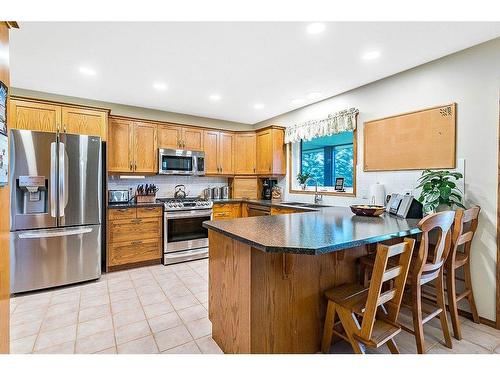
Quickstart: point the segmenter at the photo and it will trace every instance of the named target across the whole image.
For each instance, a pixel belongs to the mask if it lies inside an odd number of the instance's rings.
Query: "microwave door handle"
[[[56,167],[57,161],[56,142],[52,142],[50,152],[51,152],[50,165],[50,182],[49,186],[50,192],[50,213],[51,217],[57,217],[57,176]]]

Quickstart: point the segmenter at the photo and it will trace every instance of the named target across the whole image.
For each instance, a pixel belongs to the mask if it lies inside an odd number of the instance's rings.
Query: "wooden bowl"
[[[376,205],[365,205],[362,204],[358,205],[352,205],[350,206],[351,210],[355,215],[362,216],[371,216],[369,217],[379,216],[385,212],[385,208],[384,206]]]

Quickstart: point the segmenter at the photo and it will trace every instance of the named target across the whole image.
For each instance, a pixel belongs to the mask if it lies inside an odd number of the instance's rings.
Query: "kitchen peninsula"
[[[319,351],[326,307],[323,291],[334,286],[358,280],[356,260],[367,252],[367,245],[419,233],[416,219],[402,219],[385,214],[381,217],[362,217],[353,215],[347,207],[330,207],[311,212],[204,222],[204,226],[209,230],[209,275],[209,318],[212,323],[212,336],[225,353],[314,353]]]

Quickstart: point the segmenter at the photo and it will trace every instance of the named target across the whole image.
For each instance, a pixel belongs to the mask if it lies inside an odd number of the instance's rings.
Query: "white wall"
[[[386,192],[414,189],[420,172],[378,172],[366,173],[362,171],[363,151],[363,123],[369,120],[453,102],[457,102],[457,157],[465,172],[465,189],[467,203],[480,205],[482,209],[478,230],[474,241],[472,255],[472,267],[474,291],[480,315],[495,321],[496,249],[496,225],[499,107],[500,77],[500,38],[359,88],[323,101],[276,117],[255,125],[256,129],[271,124],[289,126],[298,122],[325,117],[327,114],[352,107],[358,108],[360,112],[358,119],[358,161],[357,169],[358,197],[354,199],[338,197],[325,197],[326,204],[347,205],[359,200],[370,184],[377,181],[386,185]],[[288,195],[285,199],[302,200],[311,200],[312,196]],[[279,183],[286,185],[288,179],[284,179]],[[384,64],[383,59],[373,64]]]

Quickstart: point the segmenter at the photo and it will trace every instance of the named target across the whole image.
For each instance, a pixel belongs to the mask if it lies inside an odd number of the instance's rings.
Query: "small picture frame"
[[[0,81],[0,133],[3,134],[7,135],[7,104],[8,88],[4,83]]]
[[[346,191],[345,190],[344,188],[344,184],[345,178],[343,177],[337,177],[335,180],[335,185],[334,187],[335,191],[342,192]]]

